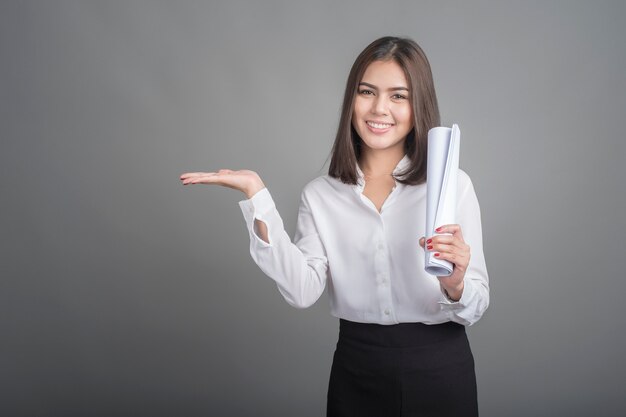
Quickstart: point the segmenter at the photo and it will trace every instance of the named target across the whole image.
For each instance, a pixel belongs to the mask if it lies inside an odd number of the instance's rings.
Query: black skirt
[[[403,323],[395,325],[363,324],[340,319],[339,338],[333,359],[327,396],[327,417],[350,417],[463,416],[478,416],[476,380],[473,357],[463,325],[452,322],[435,325],[426,325],[422,323]]]

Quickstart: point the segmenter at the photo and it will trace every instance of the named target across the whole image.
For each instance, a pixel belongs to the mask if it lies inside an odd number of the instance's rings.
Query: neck
[[[364,149],[359,161],[359,165],[365,176],[373,179],[390,176],[397,165],[404,156],[405,154],[403,148],[402,147],[394,149],[378,150]]]

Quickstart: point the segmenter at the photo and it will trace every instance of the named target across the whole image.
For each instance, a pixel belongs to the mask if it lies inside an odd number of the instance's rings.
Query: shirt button
[[[384,245],[381,243],[378,244],[378,249],[381,250],[385,249],[384,248]]]
[[[390,314],[390,310],[389,309],[385,309],[384,312],[385,315],[389,315]]]

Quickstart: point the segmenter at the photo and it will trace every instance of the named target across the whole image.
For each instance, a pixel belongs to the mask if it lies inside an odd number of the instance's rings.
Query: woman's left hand
[[[451,276],[438,276],[439,281],[447,293],[450,299],[458,301],[463,293],[464,284],[463,280],[470,260],[470,247],[464,241],[460,225],[456,224],[447,224],[436,229],[436,233],[451,233],[451,235],[438,235],[434,236],[426,242],[423,236],[418,243],[426,250],[433,251],[438,259],[442,259],[451,262],[454,266]]]

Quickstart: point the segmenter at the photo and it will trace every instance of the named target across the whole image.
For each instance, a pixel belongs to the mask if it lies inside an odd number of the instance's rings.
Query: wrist
[[[461,298],[463,293],[464,285],[464,281],[460,281],[462,282],[458,285],[454,287],[443,287],[443,290],[446,296],[450,301],[454,302],[458,302]]]
[[[264,188],[265,188],[265,186],[262,182],[257,184],[256,184],[252,187],[246,190],[245,193],[247,199],[248,199],[252,198],[255,194]]]

